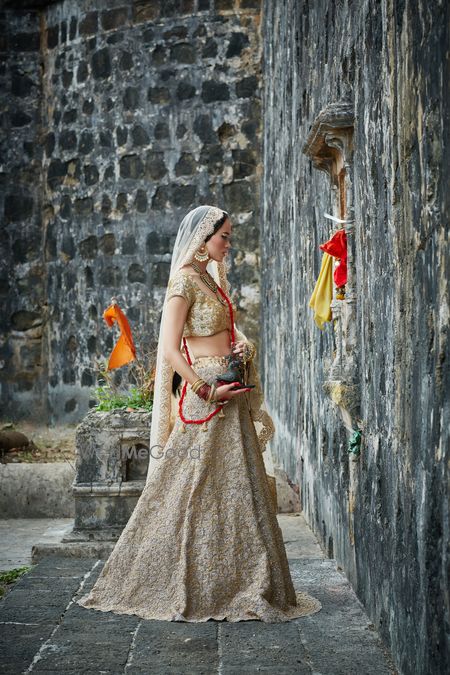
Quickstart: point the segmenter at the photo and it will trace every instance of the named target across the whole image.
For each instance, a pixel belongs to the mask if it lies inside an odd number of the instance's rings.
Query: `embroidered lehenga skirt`
[[[131,516],[91,591],[77,602],[84,607],[160,620],[202,622],[210,619],[231,621],[256,620],[267,622],[282,622],[319,611],[321,605],[315,598],[294,590],[275,507],[255,429],[246,401],[246,394],[241,394],[223,407],[224,417],[215,416],[205,425],[183,424],[178,415],[165,448],[158,450],[159,463],[149,479]],[[210,382],[227,368],[225,357],[201,357],[195,360],[195,369],[199,376]],[[183,407],[186,419],[200,419],[213,409],[188,388]]]

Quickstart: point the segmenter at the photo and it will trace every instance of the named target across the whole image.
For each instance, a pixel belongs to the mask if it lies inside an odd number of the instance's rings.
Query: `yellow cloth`
[[[332,320],[331,305],[333,290],[333,257],[324,251],[320,272],[313,292],[308,305],[313,308],[315,314],[314,319],[319,328],[323,331],[323,323]]]

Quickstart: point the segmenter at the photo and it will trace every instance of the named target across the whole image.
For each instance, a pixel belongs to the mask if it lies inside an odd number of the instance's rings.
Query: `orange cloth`
[[[106,322],[111,327],[116,321],[121,329],[121,334],[110,356],[107,368],[109,370],[121,367],[136,358],[136,352],[128,320],[117,304],[113,303],[104,311],[103,316]]]
[[[331,306],[333,291],[332,263],[334,258],[324,251],[322,260],[320,272],[313,292],[308,305],[313,308],[315,314],[314,319],[318,327],[323,331],[323,323],[332,320]]]

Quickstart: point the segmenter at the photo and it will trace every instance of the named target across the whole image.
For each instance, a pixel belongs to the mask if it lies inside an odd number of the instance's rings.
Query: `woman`
[[[234,325],[234,305],[230,302],[225,260],[231,245],[232,225],[227,213],[215,207],[201,206],[188,213],[181,223],[173,252],[168,287],[163,308],[158,347],[150,443],[151,449],[147,481],[139,501],[91,592],[77,601],[81,606],[160,620],[202,622],[209,619],[235,621],[257,619],[267,622],[281,622],[318,611],[322,607],[317,600],[303,593],[295,593],[262,454],[274,431],[272,421],[265,408],[254,356],[254,347]],[[225,384],[219,380],[226,372],[232,347],[234,356],[246,362],[247,388],[237,381]],[[172,395],[179,392],[179,378],[184,382],[178,400]]]

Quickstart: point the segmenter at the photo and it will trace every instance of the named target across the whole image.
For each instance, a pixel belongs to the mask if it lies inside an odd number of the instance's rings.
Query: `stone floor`
[[[15,583],[0,603],[0,673],[97,673],[213,674],[272,673],[279,675],[298,673],[312,675],[384,675],[397,673],[389,655],[345,577],[337,568],[335,561],[325,558],[318,544],[301,515],[281,513],[278,517],[283,533],[295,587],[319,598],[323,607],[318,613],[281,624],[266,624],[256,621],[232,623],[211,621],[199,624],[142,620],[138,617],[99,612],[79,607],[74,600],[92,587],[104,564],[104,560],[49,557],[41,561]],[[29,563],[31,548],[38,538],[56,539],[71,521],[11,521],[0,521],[0,570]]]

